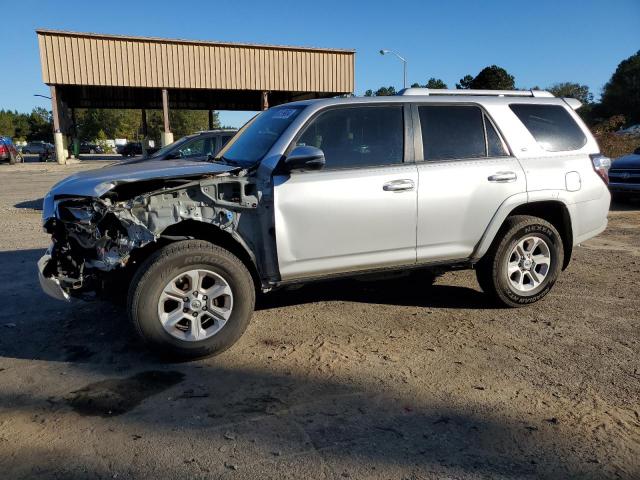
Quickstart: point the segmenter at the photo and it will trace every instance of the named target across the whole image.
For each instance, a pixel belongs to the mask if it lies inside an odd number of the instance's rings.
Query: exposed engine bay
[[[192,237],[183,231],[176,237],[174,227],[184,222],[196,222],[217,228],[231,237],[242,246],[252,261],[256,264],[256,239],[260,234],[260,220],[241,221],[245,215],[256,215],[262,200],[262,195],[254,177],[245,175],[243,170],[195,177],[165,178],[118,183],[101,197],[62,195],[53,198],[53,215],[45,219],[44,230],[52,236],[52,245],[49,252],[50,258],[42,270],[43,277],[56,279],[65,292],[75,296],[100,289],[101,282],[111,273],[125,269],[142,249],[160,242]]]

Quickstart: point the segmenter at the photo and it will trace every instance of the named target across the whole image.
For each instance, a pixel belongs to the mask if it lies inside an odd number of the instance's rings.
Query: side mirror
[[[285,159],[284,164],[287,171],[298,170],[321,170],[325,165],[325,157],[323,152],[321,149],[311,146],[297,146],[292,151]]]

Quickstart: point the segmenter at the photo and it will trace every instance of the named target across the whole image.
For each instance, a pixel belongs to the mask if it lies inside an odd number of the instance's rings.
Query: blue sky
[[[2,26],[0,36],[3,65],[0,77],[0,107],[28,111],[35,106],[51,107],[47,100],[33,97],[34,93],[47,94],[48,88],[42,83],[35,29],[42,28],[161,37],[356,49],[356,94],[385,85],[402,86],[401,62],[390,56],[379,56],[381,47],[396,50],[407,58],[409,82],[425,82],[431,76],[442,78],[452,88],[464,74],[477,74],[485,65],[498,64],[515,76],[517,87],[547,86],[555,82],[572,81],[587,84],[597,97],[619,62],[640,49],[640,0],[473,1],[469,0],[396,2],[330,0],[300,1],[164,1],[68,1],[2,0]],[[249,113],[221,112],[222,123],[238,126],[249,117]]]

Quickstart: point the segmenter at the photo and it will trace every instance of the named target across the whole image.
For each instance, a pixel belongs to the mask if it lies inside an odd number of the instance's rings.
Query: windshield
[[[304,107],[300,106],[287,106],[274,108],[264,111],[252,120],[220,153],[218,157],[225,161],[245,167],[249,167],[260,161],[284,131],[293,121]]]
[[[152,158],[162,156],[175,149],[180,147],[182,145],[187,141],[193,138],[196,135],[189,135],[182,138],[178,140],[163,147],[148,158]]]

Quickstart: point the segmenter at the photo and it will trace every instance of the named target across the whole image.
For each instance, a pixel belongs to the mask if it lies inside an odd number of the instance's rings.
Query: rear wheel
[[[228,251],[204,241],[189,240],[174,243],[159,250],[143,263],[134,277],[129,294],[128,306],[130,317],[138,334],[156,350],[185,359],[196,358],[221,353],[236,342],[248,326],[255,302],[255,287],[251,276],[242,262]]]
[[[552,224],[540,218],[520,215],[508,218],[491,248],[478,264],[476,270],[477,278],[482,290],[491,295],[502,304],[511,307],[520,307],[537,301],[547,295],[557,279],[563,263],[564,255],[562,240],[559,233]]]

